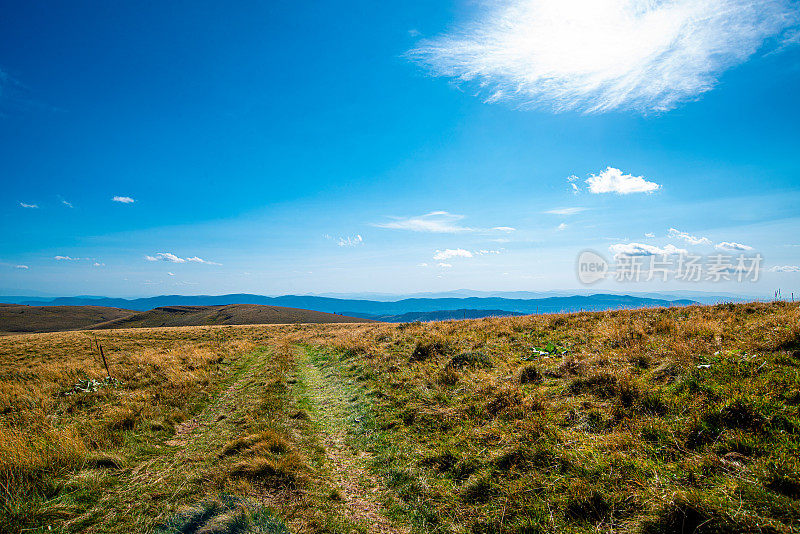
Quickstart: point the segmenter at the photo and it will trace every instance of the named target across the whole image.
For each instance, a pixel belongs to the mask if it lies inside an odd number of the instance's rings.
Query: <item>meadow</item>
[[[326,532],[535,533],[539,532],[712,533],[800,532],[800,307],[778,302],[402,324],[336,324],[158,328],[16,335],[0,338],[0,532]],[[108,379],[94,341],[96,337],[108,358],[112,379]]]

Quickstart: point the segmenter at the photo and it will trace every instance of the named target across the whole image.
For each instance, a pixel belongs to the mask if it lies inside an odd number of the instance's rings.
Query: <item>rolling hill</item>
[[[247,304],[235,304],[216,306],[167,306],[98,324],[93,327],[99,329],[177,326],[234,325],[266,324],[321,323],[352,323],[373,322],[369,319],[358,318],[316,311],[284,307]]]
[[[85,329],[99,323],[127,318],[135,314],[135,311],[117,308],[97,306],[35,306],[8,304],[0,304],[0,333],[17,333],[50,332]]]
[[[371,320],[308,310],[284,307],[243,304],[216,306],[169,306],[143,312],[117,308],[94,306],[34,306],[1,304],[0,309],[0,333],[19,333],[52,332],[75,330],[175,326],[236,325],[259,324],[323,323],[348,323],[371,322]]]

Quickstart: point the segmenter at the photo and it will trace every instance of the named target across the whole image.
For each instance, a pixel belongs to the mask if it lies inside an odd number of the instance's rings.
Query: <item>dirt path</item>
[[[370,459],[369,453],[355,449],[352,439],[348,439],[348,431],[358,425],[358,420],[356,385],[349,383],[336,374],[335,369],[319,367],[308,353],[304,352],[299,359],[298,373],[305,388],[305,394],[312,407],[312,417],[318,425],[330,464],[332,480],[341,491],[343,501],[356,521],[366,525],[370,534],[406,534],[408,530],[395,527],[386,517],[380,503],[380,482],[366,469]]]

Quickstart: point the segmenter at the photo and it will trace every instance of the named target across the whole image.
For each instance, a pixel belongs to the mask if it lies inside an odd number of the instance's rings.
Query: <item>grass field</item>
[[[497,533],[576,532],[675,533],[800,532],[800,308],[794,304],[774,303],[504,318],[419,324],[384,324],[190,327],[16,335],[0,338],[0,532],[376,532]],[[113,380],[108,380],[94,345],[94,335],[106,350]]]

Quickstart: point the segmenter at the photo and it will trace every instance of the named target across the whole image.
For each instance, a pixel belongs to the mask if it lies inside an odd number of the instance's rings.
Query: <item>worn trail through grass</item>
[[[298,376],[306,406],[319,429],[321,441],[324,445],[329,463],[331,482],[340,489],[341,497],[351,519],[365,526],[370,534],[389,534],[406,533],[407,529],[399,528],[388,521],[380,503],[381,486],[379,480],[369,471],[370,455],[367,451],[358,449],[358,441],[349,433],[357,428],[361,421],[362,393],[358,384],[342,377],[335,365],[324,366],[319,358],[309,351],[303,349],[298,360]]]

